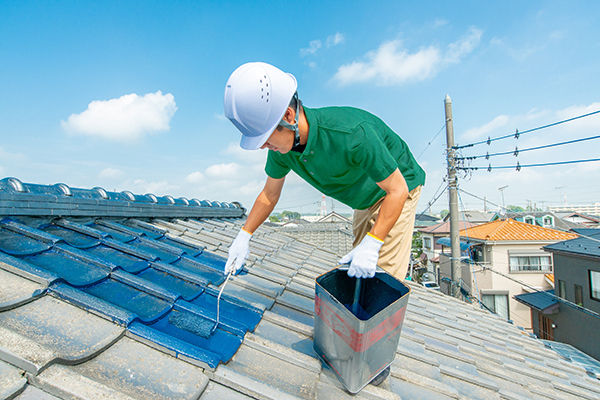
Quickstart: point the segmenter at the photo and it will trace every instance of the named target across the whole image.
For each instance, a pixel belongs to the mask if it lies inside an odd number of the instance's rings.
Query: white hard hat
[[[229,78],[226,85],[224,97],[224,114],[242,132],[240,146],[245,149],[252,150],[260,148],[267,140],[271,134],[280,123],[297,88],[297,82],[295,77],[269,64],[260,62],[245,63],[236,69]]]

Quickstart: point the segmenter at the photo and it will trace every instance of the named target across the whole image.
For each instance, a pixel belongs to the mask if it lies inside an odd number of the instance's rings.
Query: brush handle
[[[225,281],[220,289],[217,301],[217,313],[216,322],[211,332],[211,336],[214,333],[217,328],[219,324],[220,316],[220,302],[221,296],[230,277],[233,271],[230,271],[227,276]]]

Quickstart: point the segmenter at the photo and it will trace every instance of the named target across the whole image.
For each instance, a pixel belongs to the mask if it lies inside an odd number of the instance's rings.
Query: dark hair
[[[288,106],[295,110],[297,109],[298,104],[298,102],[300,106],[299,109],[299,113],[303,113],[302,101],[298,98],[297,91],[292,97]],[[278,125],[276,129],[280,131],[284,128],[280,125]]]

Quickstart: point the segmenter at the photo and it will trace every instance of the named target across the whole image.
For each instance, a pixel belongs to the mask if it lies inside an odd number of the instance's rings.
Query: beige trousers
[[[409,264],[410,255],[412,244],[412,239],[417,205],[421,192],[422,186],[419,186],[410,192],[400,216],[384,240],[384,245],[380,248],[378,265],[392,275],[401,280],[405,279]],[[353,243],[353,247],[357,246],[372,228],[378,216],[383,197],[376,204],[365,210],[354,210],[353,231],[355,238]]]

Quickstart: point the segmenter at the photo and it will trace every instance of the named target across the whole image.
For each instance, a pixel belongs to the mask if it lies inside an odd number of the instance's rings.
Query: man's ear
[[[284,112],[283,120],[291,124],[294,124],[295,116],[295,111],[292,107],[288,107],[285,113]]]

